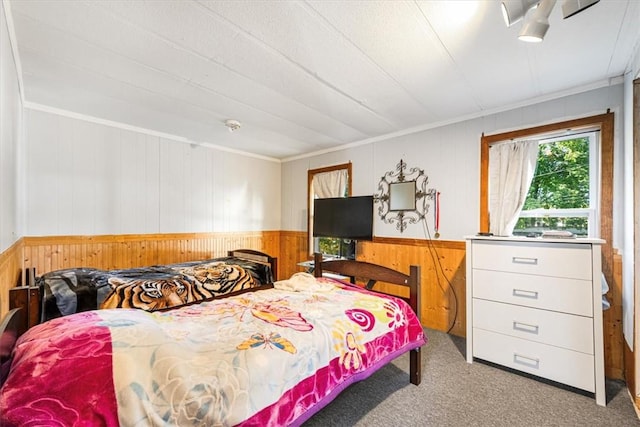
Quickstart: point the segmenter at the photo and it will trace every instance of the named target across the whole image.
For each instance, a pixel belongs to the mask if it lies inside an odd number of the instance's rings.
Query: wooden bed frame
[[[362,279],[366,280],[365,288],[372,291],[377,282],[382,282],[409,287],[409,298],[400,297],[408,302],[410,306],[419,318],[420,314],[420,267],[414,265],[410,266],[410,274],[408,275],[390,268],[362,261],[348,260],[332,260],[322,261],[322,254],[316,253],[314,256],[314,277],[322,277],[325,272],[330,272],[350,278],[351,283],[356,283],[356,277]],[[410,351],[410,381],[412,384],[419,385],[421,381],[421,360],[420,347]],[[373,291],[380,293],[386,294],[388,293],[377,290]]]
[[[420,283],[420,266],[410,266],[410,271],[408,275],[390,268],[369,263],[352,260],[333,260],[323,261],[321,255],[315,255],[315,277],[321,277],[330,272],[351,278],[351,282],[360,282],[364,279],[364,287],[371,290],[379,282],[403,286],[408,288],[408,298],[401,298],[407,300],[416,314],[420,313],[419,307]],[[17,308],[10,311],[0,325],[0,362],[4,362],[0,367],[0,386],[7,379],[14,345],[19,334],[20,322],[23,312],[23,308]],[[421,381],[421,365],[420,361],[421,351],[419,347],[410,351],[410,368],[409,379],[412,384],[419,385]],[[303,421],[307,419],[301,415],[298,419]],[[312,411],[309,416],[313,415],[316,411]],[[261,289],[253,288],[249,291]]]
[[[18,330],[19,336],[28,329],[40,323],[41,296],[39,287],[35,285],[35,268],[28,268],[23,271],[24,283],[22,276],[18,281],[21,285],[15,287],[9,290],[9,309],[21,308],[22,310],[18,324]],[[262,263],[270,264],[274,280],[277,280],[277,258],[256,250],[250,249],[238,249],[228,251],[227,256],[231,256]],[[248,291],[248,290],[231,293],[234,294]],[[270,283],[267,287],[272,287]]]
[[[407,301],[418,317],[420,313],[420,266],[410,266],[410,275],[405,274],[390,268],[366,262],[351,260],[335,260],[323,261],[321,254],[315,254],[314,276],[321,278],[325,272],[332,272],[350,278],[352,283],[356,283],[356,279],[366,279],[365,289],[372,290],[377,282],[382,282],[409,287],[409,298],[400,297]],[[25,313],[29,310],[30,301],[26,300],[28,304],[18,307],[13,307],[0,325],[0,359],[4,360],[10,356],[14,341],[32,325],[27,325]],[[410,382],[415,385],[419,385],[421,381],[421,349],[417,348],[410,351]],[[253,260],[268,260],[275,268],[276,259],[258,251],[248,250],[229,251],[229,256],[242,256],[247,255],[254,256]],[[5,336],[10,342],[8,349],[1,348]],[[262,287],[245,290],[240,292],[252,291],[272,287],[272,284]],[[374,292],[387,294],[375,289]],[[27,288],[30,292],[33,287]],[[230,296],[231,294],[222,297]]]
[[[409,288],[409,295],[406,299],[414,311],[419,316],[420,310],[420,267],[411,265],[409,275],[389,268],[361,261],[349,260],[333,260],[323,261],[321,255],[316,254],[314,276],[320,277],[329,272],[349,277],[353,283],[360,282],[364,279],[364,287],[370,290],[379,282],[403,286]],[[9,375],[14,346],[22,328],[21,321],[24,316],[24,307],[19,307],[11,310],[0,324],[0,387]],[[421,347],[409,351],[410,361],[409,379],[412,384],[419,385],[421,381]],[[262,256],[258,253],[250,251],[249,255]],[[236,257],[241,252],[233,251]],[[253,288],[248,291],[254,291],[261,288]],[[315,412],[310,412],[311,417]]]

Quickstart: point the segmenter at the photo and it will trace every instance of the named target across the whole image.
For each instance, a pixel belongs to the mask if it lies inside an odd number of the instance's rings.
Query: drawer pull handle
[[[513,296],[520,297],[535,299],[538,299],[538,292],[536,291],[517,289],[513,288]]]
[[[539,331],[539,326],[537,325],[533,325],[515,321],[513,321],[513,329],[519,331],[535,334],[537,335]]]
[[[514,355],[513,359],[514,363],[537,369],[539,369],[540,359],[526,356],[520,354],[514,353]]]
[[[518,264],[538,265],[537,264],[539,259],[535,258],[517,257],[512,257],[512,262]]]

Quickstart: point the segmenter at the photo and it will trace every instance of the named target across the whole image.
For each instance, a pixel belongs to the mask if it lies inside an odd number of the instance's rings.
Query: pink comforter
[[[347,386],[368,376],[395,357],[425,343],[422,327],[412,310],[400,299],[379,296],[345,284],[337,284],[333,289],[320,292],[292,292],[275,289],[250,293],[162,312],[150,312],[132,309],[90,311],[52,320],[31,329],[18,341],[9,377],[0,392],[0,425],[40,426],[107,425],[298,425],[322,408]]]

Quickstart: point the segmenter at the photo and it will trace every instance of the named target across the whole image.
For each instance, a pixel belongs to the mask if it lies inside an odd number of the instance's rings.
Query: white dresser
[[[594,393],[598,405],[606,405],[603,346],[601,266],[601,246],[605,241],[598,239],[561,239],[471,236],[466,238],[467,359],[469,363],[478,358]]]

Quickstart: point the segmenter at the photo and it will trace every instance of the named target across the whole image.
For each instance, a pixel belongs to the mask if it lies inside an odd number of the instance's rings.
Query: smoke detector
[[[229,129],[230,132],[233,132],[237,130],[241,127],[241,123],[239,121],[231,119],[229,119],[224,122],[225,126]]]

